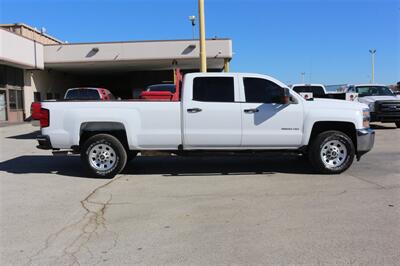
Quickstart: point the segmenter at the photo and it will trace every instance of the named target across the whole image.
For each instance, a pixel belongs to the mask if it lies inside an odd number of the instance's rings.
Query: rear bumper
[[[37,148],[40,149],[48,150],[53,149],[51,143],[49,136],[45,135],[38,135],[36,139],[37,139],[38,143]]]
[[[362,155],[363,155],[368,152],[373,148],[375,139],[375,131],[369,128],[367,129],[361,129],[357,130],[357,159],[360,159]]]

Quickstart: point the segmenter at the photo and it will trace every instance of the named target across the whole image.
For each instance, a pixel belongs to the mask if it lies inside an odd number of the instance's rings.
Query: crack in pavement
[[[103,254],[115,248],[118,242],[118,234],[108,229],[105,217],[105,213],[108,207],[115,204],[111,203],[112,199],[112,193],[110,193],[106,201],[92,199],[97,195],[99,191],[105,188],[120,178],[122,176],[117,177],[96,188],[89,193],[84,199],[80,201],[81,206],[85,213],[79,220],[63,227],[54,233],[50,234],[46,239],[43,247],[34,254],[28,258],[27,265],[41,265],[45,264],[52,265],[81,265],[79,259],[79,254],[85,250],[91,260],[95,258],[93,253],[87,245],[94,238],[107,237],[106,233],[112,236],[111,246],[103,249]]]
[[[363,177],[359,177],[352,175],[348,175],[354,178],[367,183],[375,186],[379,189],[386,189],[386,187],[385,186],[375,182],[371,181],[367,179],[361,178]]]

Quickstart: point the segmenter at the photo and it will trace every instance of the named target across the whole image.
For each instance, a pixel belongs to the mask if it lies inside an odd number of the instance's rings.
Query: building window
[[[0,90],[0,121],[6,121],[7,119],[7,102],[6,91],[4,90]]]
[[[22,110],[23,108],[23,97],[22,90],[18,90],[10,89],[8,90],[9,94],[9,104],[10,110]]]
[[[1,87],[5,87],[6,83],[7,85],[6,76],[6,66],[2,65],[0,65],[0,85]]]
[[[7,85],[23,87],[24,85],[23,75],[23,71],[24,70],[4,65],[0,65],[0,85],[4,86]]]
[[[193,82],[193,100],[199,101],[212,102],[234,102],[234,81],[233,77],[196,77]]]

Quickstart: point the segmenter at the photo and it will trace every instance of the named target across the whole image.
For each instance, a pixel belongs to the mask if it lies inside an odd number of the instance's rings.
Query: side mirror
[[[288,104],[290,101],[290,92],[288,88],[283,88],[283,94],[281,100],[281,104]]]
[[[312,101],[314,100],[313,93],[311,92],[301,92],[299,93],[301,97],[308,101]]]
[[[350,101],[354,101],[358,100],[358,93],[349,93],[349,92],[345,94],[345,100]]]

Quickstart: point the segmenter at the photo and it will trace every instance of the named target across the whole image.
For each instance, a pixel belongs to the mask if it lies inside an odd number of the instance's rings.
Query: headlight
[[[375,102],[372,102],[368,104],[369,110],[372,112],[374,112],[375,106]]]
[[[363,109],[363,127],[365,128],[369,128],[370,126],[370,110],[368,109]]]

